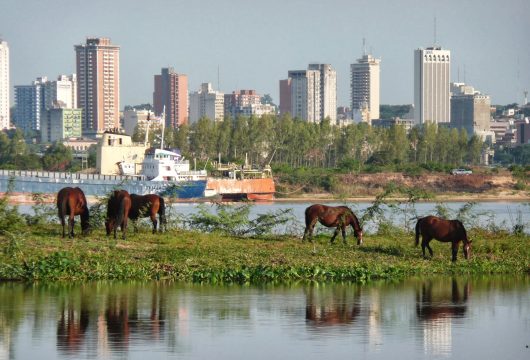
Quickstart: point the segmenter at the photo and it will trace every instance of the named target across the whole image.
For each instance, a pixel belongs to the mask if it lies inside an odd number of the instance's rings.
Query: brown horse
[[[157,213],[160,218],[160,231],[162,231],[162,226],[167,224],[165,213],[165,203],[163,197],[155,194],[141,195],[131,194],[131,207],[128,216],[134,222],[141,217],[150,217],[153,225],[153,234],[156,233],[157,227]]]
[[[82,190],[78,187],[74,188],[70,187],[65,187],[60,190],[57,195],[57,201],[58,215],[60,219],[62,227],[62,237],[65,238],[65,216],[68,216],[68,235],[70,238],[74,237],[74,219],[76,215],[80,215],[81,221],[81,227],[83,235],[88,234],[90,228],[89,221],[89,212],[86,198]]]
[[[465,258],[469,260],[471,249],[471,240],[468,240],[466,231],[461,221],[457,220],[447,220],[432,216],[428,216],[423,218],[418,219],[416,226],[416,235],[415,239],[416,247],[419,243],[419,237],[422,236],[422,249],[424,259],[425,257],[425,247],[429,250],[431,257],[433,256],[433,251],[429,245],[429,242],[433,239],[443,242],[452,242],[452,262],[456,261],[457,257],[459,242],[463,241],[463,250]]]
[[[342,231],[343,242],[346,243],[346,229],[350,224],[354,230],[354,235],[357,239],[357,245],[362,245],[362,229],[356,216],[348,207],[344,206],[333,207],[319,204],[315,204],[305,209],[305,218],[306,226],[302,242],[309,236],[309,241],[312,241],[312,234],[314,227],[318,221],[323,225],[327,227],[337,227],[332,237],[330,242],[333,243],[339,231]]]
[[[131,198],[129,194],[126,190],[115,190],[109,198],[107,206],[107,217],[105,222],[106,232],[109,236],[112,230],[114,233],[114,238],[117,239],[117,228],[121,226],[122,234],[122,238],[126,240],[126,231],[129,213],[131,206]]]

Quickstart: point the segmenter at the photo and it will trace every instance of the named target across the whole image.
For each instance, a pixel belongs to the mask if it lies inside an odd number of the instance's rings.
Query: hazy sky
[[[490,95],[494,104],[522,103],[524,89],[530,89],[530,0],[329,0],[315,1],[305,0],[187,0],[0,0],[0,36],[10,44],[11,86],[28,84],[38,76],[54,78],[58,75],[75,72],[75,44],[84,43],[87,36],[110,37],[112,42],[120,46],[121,105],[152,102],[153,77],[162,67],[173,66],[177,72],[189,75],[189,92],[197,90],[201,82],[212,82],[217,89],[219,68],[220,90],[227,93],[237,89],[255,89],[261,94],[269,93],[278,102],[278,81],[287,77],[288,70],[306,69],[309,62],[330,63],[338,73],[338,105],[349,105],[349,65],[362,55],[362,38],[366,38],[368,50],[381,59],[381,104],[404,104],[413,102],[413,52],[415,48],[431,46],[434,40],[434,17],[437,17],[437,43],[452,52],[452,81],[465,80],[475,88]]]

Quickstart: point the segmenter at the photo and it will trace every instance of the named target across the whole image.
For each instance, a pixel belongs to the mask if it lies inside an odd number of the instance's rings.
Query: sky
[[[286,78],[289,70],[306,69],[309,63],[329,63],[336,69],[338,106],[349,106],[350,64],[363,55],[363,37],[368,51],[381,60],[381,104],[409,104],[413,102],[413,49],[433,46],[436,26],[436,44],[452,51],[452,81],[464,81],[483,93],[490,94],[493,104],[523,103],[523,90],[530,90],[530,0],[301,0],[186,0],[0,0],[0,37],[9,43],[12,86],[30,84],[36,77],[43,76],[54,79],[60,74],[75,73],[75,58],[74,45],[84,43],[87,37],[109,37],[113,44],[120,45],[120,107],[152,102],[153,78],[162,68],[171,66],[179,73],[188,75],[189,91],[196,91],[202,82],[211,82],[215,88],[226,93],[239,89],[254,89],[261,94],[270,94],[275,102],[279,102],[279,80]]]

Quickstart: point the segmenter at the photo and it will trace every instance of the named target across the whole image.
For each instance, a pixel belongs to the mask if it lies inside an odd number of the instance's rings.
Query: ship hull
[[[54,172],[32,171],[14,171],[0,170],[0,192],[29,193],[56,194],[61,188],[69,186],[76,187],[80,187],[86,195],[95,196],[104,196],[112,191],[116,189],[124,189],[131,193],[140,194],[159,194],[180,199],[184,199],[199,198],[203,197],[206,186],[206,180],[176,182],[158,181],[139,180],[126,176]]]
[[[206,188],[206,195],[219,196],[225,201],[238,201],[242,200],[259,201],[270,201],[274,199],[275,185],[272,178],[254,179],[228,179],[208,178]]]

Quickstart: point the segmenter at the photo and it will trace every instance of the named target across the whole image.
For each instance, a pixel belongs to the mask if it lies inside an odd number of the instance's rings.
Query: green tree
[[[63,171],[70,167],[73,158],[71,149],[66,146],[60,142],[54,142],[46,151],[42,159],[42,162],[45,169],[51,171]]]

